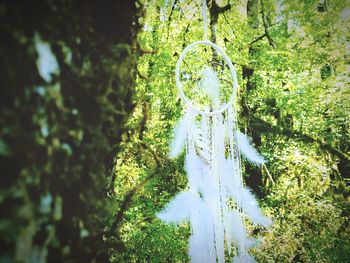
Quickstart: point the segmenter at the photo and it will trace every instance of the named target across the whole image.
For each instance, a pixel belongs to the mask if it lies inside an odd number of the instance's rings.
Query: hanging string
[[[202,14],[203,18],[204,34],[204,40],[208,40],[208,36],[207,23],[207,9],[206,0],[202,0]]]

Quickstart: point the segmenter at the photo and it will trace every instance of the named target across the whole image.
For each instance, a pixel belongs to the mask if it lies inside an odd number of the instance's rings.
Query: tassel
[[[210,164],[210,157],[209,130],[209,119],[207,116],[203,115],[201,117],[201,122],[199,127],[197,127],[197,138],[195,143],[196,145],[196,150],[198,153],[198,155],[202,157],[204,161],[208,164]]]
[[[260,165],[266,162],[263,157],[259,155],[257,151],[251,144],[251,140],[244,134],[238,131],[236,131],[236,136],[238,147],[243,156],[244,157],[249,161],[254,164]]]
[[[223,201],[221,197],[222,190],[222,186],[220,183],[220,158],[221,154],[219,150],[224,142],[224,138],[220,137],[223,131],[221,126],[222,120],[217,114],[212,117],[211,138],[211,161],[210,172],[215,182],[215,187],[218,194],[210,198],[212,199],[207,201],[211,203],[211,208],[212,208],[215,226],[215,237],[216,251],[218,263],[224,262],[225,257],[224,252],[224,227],[222,215]]]
[[[206,263],[215,262],[215,249],[213,221],[212,215],[208,207],[205,203],[201,201],[198,205],[198,209],[191,215],[191,226],[192,234],[190,238],[189,251],[191,262],[196,263]]]
[[[237,243],[239,253],[245,253],[245,248],[250,248],[258,244],[258,240],[251,238],[247,238],[247,233],[241,216],[239,212],[237,211],[230,211],[227,216],[228,220],[231,224],[228,226],[226,240],[227,238],[228,243],[233,243],[233,241],[236,241]]]
[[[246,230],[243,224],[243,221],[239,212],[235,211],[231,211],[228,215],[229,220],[232,222],[227,234],[230,241],[231,242],[236,241],[238,246],[238,251],[239,249],[240,253],[245,251],[246,246],[245,245],[246,237],[247,235]]]

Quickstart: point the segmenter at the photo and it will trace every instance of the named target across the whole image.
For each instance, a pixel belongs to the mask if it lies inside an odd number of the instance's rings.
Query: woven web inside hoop
[[[237,80],[236,71],[230,59],[222,49],[217,45],[207,40],[198,41],[191,44],[184,49],[177,62],[176,67],[175,73],[176,77],[176,85],[178,89],[181,98],[187,106],[192,108],[193,110],[202,115],[207,115],[211,116],[220,113],[224,111],[231,105],[235,102],[236,95],[237,91],[238,82]],[[195,106],[189,98],[185,95],[182,84],[180,78],[180,68],[181,64],[185,57],[187,53],[195,47],[200,45],[209,46],[216,50],[218,54],[222,56],[226,63],[228,67],[232,77],[233,82],[232,87],[232,92],[230,96],[228,101],[222,104],[218,109],[210,110],[203,110],[200,108]]]

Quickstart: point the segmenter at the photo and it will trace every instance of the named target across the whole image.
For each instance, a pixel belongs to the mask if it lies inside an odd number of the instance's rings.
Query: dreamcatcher
[[[257,243],[255,239],[248,239],[244,222],[244,213],[255,224],[268,226],[272,221],[262,214],[255,198],[248,188],[243,185],[240,159],[241,155],[254,164],[258,165],[263,164],[264,160],[252,146],[247,136],[238,130],[235,108],[234,107],[238,83],[235,69],[230,59],[220,47],[207,39],[206,12],[206,2],[203,0],[204,40],[192,43],[183,50],[176,65],[176,84],[181,98],[185,104],[185,113],[176,126],[169,156],[175,159],[184,149],[186,150],[185,167],[188,178],[188,185],[187,190],[179,193],[157,216],[165,222],[177,224],[186,220],[190,221],[191,233],[189,244],[189,254],[191,261],[195,263],[214,262],[225,262],[225,246],[228,253],[234,252],[233,262],[255,262],[254,258],[248,254],[248,249]],[[180,66],[186,54],[196,46],[208,46],[221,55],[227,64],[233,80],[233,90],[228,102],[220,105],[220,82],[216,73],[212,67],[204,67],[201,71],[201,87],[205,95],[210,101],[210,106],[202,109],[194,105],[184,92],[180,76]]]

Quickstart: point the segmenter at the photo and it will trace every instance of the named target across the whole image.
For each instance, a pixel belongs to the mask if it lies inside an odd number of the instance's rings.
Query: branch
[[[216,43],[216,27],[218,20],[218,18],[219,14],[223,13],[229,10],[230,10],[231,6],[229,2],[226,6],[221,7],[219,6],[218,5],[215,0],[212,0],[211,2],[211,6],[209,10],[210,16],[210,22],[211,38],[211,42]]]
[[[253,117],[252,122],[251,124],[261,131],[271,131],[278,134],[281,134],[287,137],[299,139],[304,142],[307,143],[317,143],[320,148],[321,149],[325,150],[342,159],[348,161],[350,161],[350,156],[342,152],[330,145],[322,142],[310,136],[299,131],[293,129],[289,129],[284,127],[273,125],[257,117]]]
[[[225,14],[223,14],[223,16],[227,24],[230,28],[234,36],[237,38],[237,36],[234,29],[231,22],[230,24]]]
[[[264,167],[268,175],[268,176],[274,186],[275,183],[271,174],[265,164],[263,162],[262,167]]]
[[[161,167],[168,167],[168,165],[162,165],[161,160],[161,158],[149,147],[144,143],[142,143],[142,147],[143,147],[150,152],[155,159],[157,166],[154,167],[149,175],[142,180],[135,186],[126,193],[122,202],[119,210],[115,217],[115,219],[112,225],[111,226],[110,231],[113,235],[113,233],[118,233],[118,229],[124,218],[124,216],[127,211],[131,206],[133,202],[135,197],[138,193],[150,180],[154,179],[157,175],[162,174],[163,174],[162,171]]]
[[[162,162],[163,157],[158,156],[155,151],[153,151],[151,147],[149,147],[146,143],[142,142],[145,130],[147,129],[147,122],[149,119],[149,102],[144,100],[142,107],[142,114],[143,118],[141,120],[140,124],[140,128],[138,131],[138,138],[140,142],[137,149],[136,148],[137,159],[141,159],[143,154],[143,150],[148,151],[152,156],[156,163],[156,165],[151,168],[152,170],[150,174],[138,183],[138,184],[128,191],[124,197],[119,210],[115,217],[115,219],[110,229],[111,233],[117,232],[118,228],[124,217],[125,212],[131,207],[134,198],[137,194],[145,185],[149,181],[155,177],[160,172],[160,168],[163,167]]]
[[[261,6],[261,12],[263,23],[265,34],[265,35],[268,40],[270,45],[275,49],[276,49],[276,47],[273,40],[270,35],[268,30],[269,28],[268,22],[267,21],[265,12],[264,8],[264,4],[263,0],[260,0]]]
[[[212,0],[211,2],[211,6],[209,10],[210,16],[210,26],[211,36],[210,38],[211,42],[216,43],[216,27],[218,22],[218,18],[219,14],[223,13],[230,9],[231,7],[230,3],[229,3],[225,6],[222,7],[218,6],[215,0]],[[213,57],[212,61],[216,61],[218,57],[218,53],[217,53],[216,49],[212,48],[213,56]]]
[[[250,46],[255,43],[261,40],[265,37],[266,37],[266,33],[264,33],[264,34],[260,36],[254,40],[250,43],[247,45]]]
[[[229,3],[226,5],[222,7],[220,7],[217,5],[215,0],[212,1],[214,1],[216,6],[218,6],[218,14],[224,13],[225,12],[229,10],[230,10],[231,6],[231,4]]]
[[[168,23],[167,38],[166,36],[167,41],[169,37],[170,26],[172,17],[175,7],[177,0],[175,0],[173,3],[170,14],[169,13]]]
[[[192,21],[195,16],[195,12],[190,19],[185,29],[185,31],[183,35],[184,44],[185,42],[186,44],[186,36],[189,30],[190,25]]]
[[[150,78],[146,76],[141,74],[139,70],[137,68],[137,73],[140,78],[148,81],[149,79]]]
[[[142,142],[141,145],[141,147],[149,152],[152,156],[156,162],[157,166],[160,167],[161,167],[162,163],[161,165],[161,159],[156,153],[156,152],[149,147],[148,146],[146,143]]]
[[[151,173],[146,177],[142,180],[135,186],[126,193],[120,206],[120,208],[115,217],[115,219],[112,225],[111,224],[110,232],[111,234],[116,233],[118,234],[118,229],[124,218],[125,213],[126,213],[131,206],[133,202],[135,197],[142,188],[151,180],[161,173],[161,169],[159,168],[163,167],[161,163],[161,158],[145,143],[141,143],[141,147],[149,151],[154,158],[156,162],[157,165],[153,167]]]
[[[145,54],[154,54],[158,53],[159,50],[158,49],[156,50],[146,50],[142,49],[142,48],[139,43],[138,41],[136,44],[136,48],[135,46],[134,49],[139,56],[141,56]]]
[[[129,209],[137,193],[145,186],[147,182],[154,178],[159,172],[159,167],[157,166],[152,173],[145,178],[130,190],[127,193],[124,197],[119,210],[115,217],[115,220],[111,226],[111,230],[110,228],[111,233],[116,232],[118,228],[124,217],[125,212]]]
[[[148,102],[144,100],[142,108],[142,113],[143,117],[140,123],[139,135],[138,136],[140,141],[142,141],[144,133],[145,129],[146,131],[147,125],[149,108]]]

